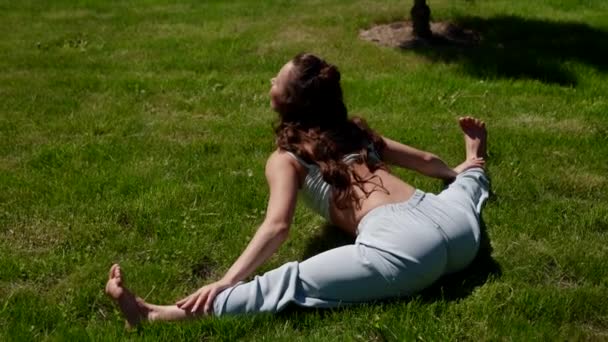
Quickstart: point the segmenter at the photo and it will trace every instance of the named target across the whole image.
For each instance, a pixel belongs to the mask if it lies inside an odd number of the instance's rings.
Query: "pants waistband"
[[[364,228],[369,220],[385,211],[394,212],[402,212],[409,209],[414,207],[425,197],[426,193],[420,190],[416,189],[414,193],[408,200],[401,202],[385,204],[372,209],[363,217],[359,223],[357,228],[357,232],[360,233]]]

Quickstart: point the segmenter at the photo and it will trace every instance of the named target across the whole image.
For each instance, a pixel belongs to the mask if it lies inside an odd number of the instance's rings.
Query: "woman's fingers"
[[[190,311],[192,313],[196,313],[208,297],[209,290],[205,286],[194,293],[187,297],[177,302],[176,305],[181,309],[186,311]]]
[[[177,306],[181,308],[183,306],[191,300],[193,296],[197,295],[198,289],[197,292],[195,292],[180,300],[176,303]]]
[[[204,307],[204,312],[207,314],[211,314],[211,310],[213,305],[213,302],[218,293],[218,292],[217,288],[213,288],[209,293],[206,299]]]
[[[191,295],[188,296],[176,302],[176,305],[181,308],[182,305],[187,302]]]
[[[207,314],[211,314],[213,307],[213,303],[218,293],[219,293],[228,287],[228,285],[217,283],[210,284],[201,288],[187,297],[180,300],[175,304],[181,309],[193,313],[201,311],[205,312]]]
[[[198,294],[199,290],[188,297],[186,302],[183,303],[180,308],[184,310],[189,310],[196,301],[198,297]]]
[[[202,303],[203,303],[207,296],[207,294],[205,293],[200,293],[195,303],[190,311],[194,313],[197,312],[201,304]]]

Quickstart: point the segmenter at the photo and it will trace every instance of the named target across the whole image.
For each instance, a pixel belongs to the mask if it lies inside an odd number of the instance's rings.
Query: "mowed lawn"
[[[320,341],[565,340],[608,340],[608,2],[602,0],[430,1],[434,19],[457,22],[481,32],[484,40],[475,48],[404,51],[381,47],[358,39],[358,30],[404,18],[413,1],[170,1],[32,0],[16,1],[0,0],[0,289],[0,341],[61,340],[316,340]],[[484,212],[487,236],[479,257],[468,271],[448,278],[416,297],[319,312],[292,308],[281,314],[207,319],[176,324],[151,324],[134,331],[125,331],[121,316],[103,292],[109,266],[120,261],[130,288],[151,302],[171,303],[224,274],[249,241],[264,216],[268,193],[264,175],[265,158],[274,150],[272,124],[277,116],[269,109],[269,80],[287,60],[300,51],[315,52],[340,67],[349,113],[363,116],[382,134],[437,154],[453,166],[463,159],[463,142],[455,118],[467,114],[486,120],[489,130],[489,169],[493,182],[493,195]],[[259,272],[345,242],[321,219],[300,205],[286,244]],[[443,183],[406,171],[396,170],[406,181],[426,191],[440,191]]]

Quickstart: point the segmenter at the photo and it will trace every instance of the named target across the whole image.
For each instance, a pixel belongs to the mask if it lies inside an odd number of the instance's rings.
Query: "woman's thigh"
[[[332,249],[307,259],[299,264],[300,291],[303,296],[309,299],[314,298],[333,303],[352,303],[384,298],[392,295],[390,289],[390,281],[387,277],[384,258],[375,249],[359,244],[353,244]]]
[[[410,295],[428,286],[440,276],[444,267],[446,258],[442,248],[434,251],[424,258],[403,258],[394,254],[360,243],[333,249],[313,257],[299,264],[299,275],[302,293],[307,299],[316,298],[331,303],[354,303]]]
[[[424,206],[426,211],[446,235],[448,254],[448,263],[447,272],[452,273],[463,269],[473,260],[477,253],[480,241],[480,226],[481,210],[489,194],[489,181],[482,169],[470,169],[459,175],[455,181],[446,189],[437,195],[429,195]]]
[[[454,182],[447,187],[447,188],[437,195],[437,197],[455,206],[463,208],[466,211],[479,216],[482,208],[489,196],[490,185],[489,180],[484,170],[477,168],[466,170],[466,171],[458,175]]]

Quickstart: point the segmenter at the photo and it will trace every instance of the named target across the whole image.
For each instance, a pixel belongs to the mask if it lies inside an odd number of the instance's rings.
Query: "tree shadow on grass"
[[[451,45],[430,46],[417,48],[412,50],[435,61],[461,64],[466,72],[477,77],[491,78],[533,79],[548,83],[554,83],[565,86],[577,86],[577,77],[566,63],[573,62],[582,63],[592,67],[601,72],[608,71],[608,32],[583,23],[573,22],[563,22],[524,18],[516,16],[499,16],[491,18],[465,17],[457,18],[455,21],[460,27],[478,32],[482,37],[478,45],[470,47]]]

